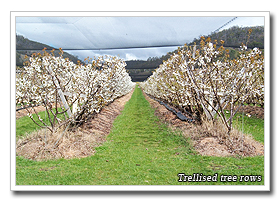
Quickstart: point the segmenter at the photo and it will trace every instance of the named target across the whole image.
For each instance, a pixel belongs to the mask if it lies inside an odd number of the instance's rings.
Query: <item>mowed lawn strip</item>
[[[135,90],[131,98],[127,103],[121,115],[118,116],[114,122],[112,131],[108,136],[106,142],[101,146],[97,148],[94,156],[78,159],[63,159],[37,162],[17,157],[17,169],[16,173],[18,185],[184,185],[211,185],[215,184],[224,185],[232,184],[237,185],[243,184],[250,185],[255,184],[264,185],[264,156],[257,157],[239,158],[227,157],[223,158],[197,155],[192,148],[191,142],[178,133],[173,132],[155,116],[154,111],[143,95],[141,90],[136,86]],[[211,175],[218,174],[218,178],[217,182],[178,182],[178,173],[184,173],[189,176],[196,172],[205,175]],[[223,175],[257,175],[262,176],[262,181],[252,181],[220,182],[219,178]]]

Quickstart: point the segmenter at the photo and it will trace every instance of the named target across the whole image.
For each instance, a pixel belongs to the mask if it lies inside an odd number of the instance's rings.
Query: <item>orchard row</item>
[[[16,80],[16,104],[22,106],[31,108],[27,109],[30,114],[36,104],[45,106],[48,118],[51,125],[49,125],[37,115],[40,122],[36,122],[39,126],[48,128],[52,133],[61,125],[69,123],[79,124],[87,120],[87,118],[100,111],[102,107],[113,101],[115,99],[128,93],[135,86],[125,68],[126,64],[123,60],[116,57],[107,56],[103,57],[99,57],[93,60],[88,60],[87,64],[76,64],[62,57],[63,52],[61,49],[61,55],[57,57],[44,51],[44,54],[34,54],[24,68],[22,73],[18,74]],[[64,121],[57,116],[64,113]],[[55,116],[53,120],[51,116]]]
[[[257,47],[249,51],[243,43],[240,48],[239,57],[233,60],[229,60],[229,53],[222,45],[218,48],[217,40],[213,44],[210,38],[206,39],[202,37],[199,49],[194,46],[186,46],[178,49],[177,53],[174,53],[168,60],[163,62],[147,80],[141,86],[145,92],[157,98],[167,102],[177,107],[183,111],[195,114],[200,120],[204,115],[207,120],[212,120],[218,116],[226,127],[229,135],[232,128],[232,118],[241,106],[245,103],[254,103],[264,106],[264,57],[261,51]],[[225,113],[230,113],[229,118]]]

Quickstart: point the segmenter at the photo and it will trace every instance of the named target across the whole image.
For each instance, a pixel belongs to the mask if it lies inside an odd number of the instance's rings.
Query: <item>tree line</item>
[[[55,49],[54,54],[55,56],[59,56],[59,49],[54,48],[45,44],[40,43],[38,42],[32,41],[28,39],[21,35],[16,35],[16,66],[18,67],[22,67],[24,62],[28,60],[25,58],[26,54],[29,58],[33,53],[43,53],[43,49],[46,48],[46,51],[50,53],[51,49]],[[76,64],[77,64],[79,59],[77,57],[70,54],[66,52],[64,52],[64,57],[70,58],[68,59]]]
[[[239,55],[239,49],[242,42],[249,48],[253,48],[256,47],[260,49],[264,48],[264,26],[248,27],[241,27],[235,26],[228,29],[218,32],[211,33],[210,35],[203,35],[204,39],[210,37],[212,41],[217,40],[219,43],[221,40],[225,41],[223,45],[229,52],[230,59],[236,59]],[[134,74],[131,80],[137,80],[143,81],[161,64],[166,60],[169,59],[172,54],[178,54],[178,49],[175,50],[166,54],[160,57],[150,57],[146,60],[134,60],[126,61],[128,70],[130,74]],[[189,47],[190,46],[195,44],[199,46],[202,35],[198,38],[195,38],[192,42],[188,43]],[[148,72],[147,77],[142,76],[143,72]],[[249,29],[252,29],[252,31],[249,38],[248,35]],[[135,76],[138,72],[141,77]]]

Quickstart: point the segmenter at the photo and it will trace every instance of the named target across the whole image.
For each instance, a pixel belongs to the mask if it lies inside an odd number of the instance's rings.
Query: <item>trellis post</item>
[[[72,113],[68,104],[63,93],[58,81],[53,72],[51,68],[51,66],[47,67],[49,68],[49,71],[54,81],[55,86],[57,90],[61,100],[66,110],[69,117],[70,118],[72,117]]]

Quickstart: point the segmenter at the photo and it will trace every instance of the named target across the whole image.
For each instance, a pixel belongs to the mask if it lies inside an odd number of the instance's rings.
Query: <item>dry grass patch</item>
[[[32,133],[18,140],[16,146],[16,151],[18,156],[22,156],[29,159],[36,160],[40,160],[55,159],[64,158],[69,159],[67,158],[84,157],[89,156],[94,154],[94,147],[98,146],[98,143],[96,141],[96,137],[93,137],[93,134],[86,133],[80,130],[74,132],[68,131],[65,132],[63,137],[59,140],[60,137],[64,130],[62,129],[51,135],[49,133],[45,128],[40,130]],[[46,133],[48,134],[46,137]]]
[[[202,155],[223,157],[226,156],[253,156],[264,155],[264,146],[259,142],[253,139],[252,135],[245,134],[235,129],[233,129],[230,136],[225,133],[227,132],[220,121],[210,122],[205,120],[200,124],[194,124],[182,121],[177,118],[175,114],[174,114],[156,101],[150,98],[143,92],[145,97],[149,102],[154,109],[155,109],[155,113],[159,118],[168,123],[171,129],[180,129],[186,137],[191,138],[194,146],[198,153]]]
[[[232,130],[230,135],[227,135],[225,130],[221,122],[217,121],[213,122],[203,121],[202,125],[194,124],[190,124],[180,127],[186,137],[190,137],[193,141],[195,149],[202,155],[215,156],[232,156],[230,155],[237,156],[255,156],[264,155],[264,146],[259,142],[253,139],[252,135],[247,134],[243,134],[243,133],[235,129]]]
[[[94,148],[106,141],[106,137],[110,132],[114,120],[121,112],[124,107],[125,103],[131,98],[133,91],[124,96],[117,99],[113,102],[102,109],[100,113],[96,114],[93,119],[90,120],[82,126],[73,131],[64,131],[65,129],[60,129],[56,132],[52,134],[46,129],[42,129],[36,132],[34,132],[18,139],[16,146],[16,151],[18,156],[22,156],[29,159],[36,160],[44,160],[64,158],[66,159],[73,158],[78,158],[90,156],[94,154]]]

